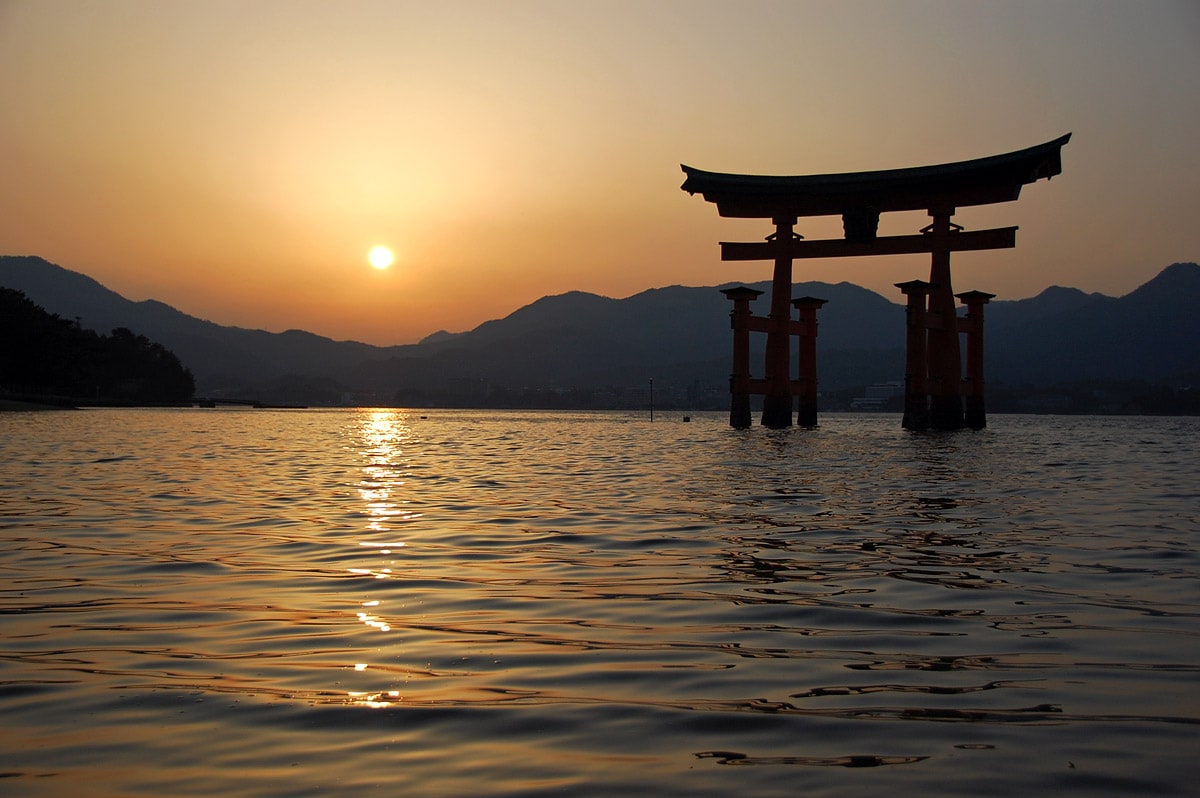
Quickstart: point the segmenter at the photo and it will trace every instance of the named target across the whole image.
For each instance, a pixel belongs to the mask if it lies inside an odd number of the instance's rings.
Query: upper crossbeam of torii
[[[721,242],[723,261],[771,260],[775,262],[770,314],[766,319],[749,316],[748,304],[735,306],[734,324],[767,331],[765,380],[751,380],[748,373],[732,375],[733,407],[730,424],[748,426],[748,397],[738,393],[764,394],[763,424],[772,427],[791,426],[794,394],[801,396],[800,424],[810,426],[816,423],[815,363],[801,363],[799,380],[790,379],[789,356],[791,335],[815,334],[815,318],[797,327],[791,321],[791,268],[793,259],[923,253],[933,255],[929,282],[911,281],[899,285],[908,297],[909,333],[904,426],[949,429],[984,426],[982,362],[982,306],[990,295],[971,291],[969,309],[974,318],[958,320],[949,266],[950,252],[1015,247],[1016,226],[968,232],[950,221],[957,208],[1015,201],[1024,185],[1062,173],[1061,148],[1070,140],[1071,134],[1023,150],[973,160],[921,167],[851,173],[790,176],[747,175],[712,172],[681,165],[687,177],[681,189],[715,204],[722,217],[770,219],[776,231],[763,242]],[[934,221],[917,234],[880,237],[876,233],[881,212],[926,210]],[[805,240],[793,231],[799,217],[841,215],[845,234],[843,239]],[[968,373],[966,379],[967,413],[964,421],[960,332],[968,332]],[[735,348],[744,339],[735,325]],[[746,360],[742,353],[735,351],[735,364]]]
[[[932,209],[939,206],[964,207],[1017,200],[1022,186],[1062,172],[1060,150],[1072,136],[1067,134],[1049,142],[1015,152],[950,164],[852,173],[787,176],[746,175],[709,172],[682,165],[687,177],[681,188],[692,194],[701,193],[705,200],[716,203],[721,217],[772,218],[780,214],[798,217],[836,215],[868,210],[879,212]]]

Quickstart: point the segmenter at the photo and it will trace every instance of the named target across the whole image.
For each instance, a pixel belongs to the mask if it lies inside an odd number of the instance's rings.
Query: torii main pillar
[[[917,335],[921,337],[921,402],[928,406],[923,410],[913,406],[914,428],[959,429],[967,423],[964,417],[959,326],[950,270],[950,252],[1015,247],[1016,226],[968,232],[951,221],[957,208],[1015,201],[1024,185],[1062,173],[1061,148],[1071,139],[1070,133],[1043,144],[1002,155],[932,166],[855,173],[794,176],[771,176],[718,173],[681,166],[687,177],[681,188],[716,204],[721,217],[772,219],[776,231],[761,243],[721,242],[722,261],[771,260],[774,264],[765,369],[763,425],[774,427],[791,426],[792,398],[789,358],[791,326],[788,307],[793,259],[930,253],[930,279],[920,298],[923,321],[915,333],[912,324],[917,293],[909,293],[909,374]],[[927,211],[933,221],[917,235],[877,236],[880,213],[894,211]],[[845,238],[805,241],[793,229],[800,217],[841,215]],[[981,390],[982,378],[968,377]],[[905,427],[911,426],[906,402]],[[981,393],[973,404],[982,407]]]
[[[961,429],[964,424],[960,385],[962,371],[957,322],[957,305],[953,291],[950,264],[950,255],[953,243],[950,239],[954,229],[950,220],[954,212],[954,208],[940,208],[930,211],[933,221],[926,229],[931,241],[930,293],[928,311],[928,379],[930,394],[929,420],[931,428],[945,430]]]
[[[791,426],[793,406],[790,373],[790,359],[792,259],[784,250],[778,249],[775,254],[771,294],[771,303],[767,333],[765,360],[766,391],[763,403],[762,425],[772,428],[783,428]],[[795,238],[794,227],[797,220],[795,216],[782,216],[774,218],[775,232],[768,240],[779,242],[790,242]]]

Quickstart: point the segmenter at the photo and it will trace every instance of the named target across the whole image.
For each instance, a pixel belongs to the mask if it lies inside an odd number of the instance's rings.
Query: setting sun
[[[375,269],[382,270],[386,269],[393,264],[395,260],[393,252],[387,247],[383,246],[376,246],[370,250],[368,257],[368,261]]]

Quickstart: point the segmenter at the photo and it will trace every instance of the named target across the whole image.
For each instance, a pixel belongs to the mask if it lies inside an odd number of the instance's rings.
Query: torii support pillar
[[[955,430],[964,427],[963,407],[961,395],[962,367],[956,304],[951,281],[950,258],[952,246],[951,239],[958,234],[950,220],[954,212],[953,207],[930,211],[934,221],[925,231],[932,239],[930,287],[927,324],[928,328],[928,373],[930,396],[930,425],[937,430]]]
[[[984,365],[984,306],[996,295],[978,291],[971,291],[956,295],[968,309],[961,325],[966,335],[965,416],[965,424],[968,428],[977,430],[986,428]]]
[[[895,284],[907,297],[906,316],[906,363],[904,408],[902,427],[906,429],[919,430],[929,429],[930,421],[927,377],[928,373],[926,311],[930,283],[918,280]]]
[[[763,405],[762,425],[771,428],[786,428],[792,425],[793,400],[790,373],[790,357],[791,315],[790,298],[792,283],[792,257],[782,245],[775,255],[765,356],[765,372],[766,388]],[[767,241],[782,244],[795,240],[794,228],[797,217],[774,217],[775,232]]]
[[[797,417],[798,426],[812,428],[818,425],[817,359],[816,342],[818,326],[817,319],[817,312],[828,300],[811,297],[803,297],[792,300],[792,305],[799,311],[798,336],[799,407]]]
[[[730,410],[730,426],[737,428],[747,428],[751,426],[750,389],[750,357],[749,334],[751,330],[751,314],[749,303],[764,292],[742,286],[722,290],[723,294],[735,303],[731,315],[731,327],[733,333],[732,371],[730,378],[731,403]]]

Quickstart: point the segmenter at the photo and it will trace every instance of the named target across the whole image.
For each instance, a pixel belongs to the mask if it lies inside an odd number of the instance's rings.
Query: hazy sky
[[[773,230],[767,222],[721,219],[712,205],[681,191],[680,162],[712,171],[805,174],[915,166],[1009,152],[1073,132],[1061,176],[1025,187],[1020,202],[961,211],[954,220],[970,229],[1019,224],[1017,249],[955,255],[955,287],[1022,299],[1056,283],[1120,296],[1175,261],[1200,259],[1200,8],[1195,0],[747,2],[453,1],[0,0],[0,254],[34,254],[89,275],[131,299],[155,298],[215,322],[277,330],[292,328],[383,344],[412,342],[437,329],[464,330],[546,295],[580,289],[619,298],[653,287],[768,279],[771,264],[720,262],[718,240],[760,240]],[[897,256],[864,260],[797,261],[796,280],[855,281],[900,302],[894,282],[929,276],[927,256]],[[912,233],[929,222],[923,214],[884,215],[881,233]],[[393,247],[398,260],[386,272],[370,268],[366,252],[377,243]],[[840,220],[800,220],[806,238],[840,235]]]

